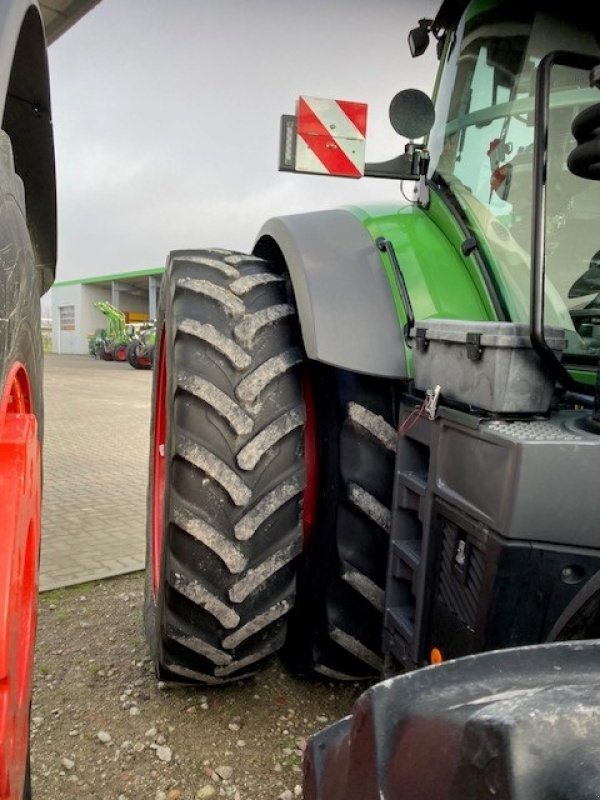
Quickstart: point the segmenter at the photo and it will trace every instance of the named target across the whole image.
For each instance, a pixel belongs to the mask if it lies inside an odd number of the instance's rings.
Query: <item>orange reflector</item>
[[[438,665],[442,663],[444,659],[440,649],[433,647],[430,653],[430,665]]]

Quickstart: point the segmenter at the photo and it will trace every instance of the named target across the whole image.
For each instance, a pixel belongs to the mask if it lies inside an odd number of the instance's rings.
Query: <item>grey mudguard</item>
[[[263,226],[254,249],[255,254],[272,259],[279,250],[291,277],[306,351],[309,358],[352,371],[379,376],[399,378],[407,376],[405,347],[390,288],[380,256],[372,239],[362,225],[350,212],[343,210],[329,210],[272,218]]]

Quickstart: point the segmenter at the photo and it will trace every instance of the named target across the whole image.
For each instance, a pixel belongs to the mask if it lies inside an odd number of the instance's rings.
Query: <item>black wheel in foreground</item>
[[[305,480],[303,428],[305,415],[302,387],[302,353],[297,319],[285,278],[262,260],[225,251],[173,252],[168,264],[161,291],[153,385],[145,611],[146,632],[158,676],[165,680],[214,684],[245,677],[284,645],[288,615],[294,603],[297,559],[302,547],[301,501]]]
[[[498,800],[541,800],[548,798],[590,798],[597,796],[600,777],[597,744],[600,733],[600,716],[597,712],[599,641],[579,641],[495,651],[466,657],[397,677],[368,689],[356,701],[351,714],[310,739],[304,759],[304,796],[306,800],[413,800],[487,798]]]

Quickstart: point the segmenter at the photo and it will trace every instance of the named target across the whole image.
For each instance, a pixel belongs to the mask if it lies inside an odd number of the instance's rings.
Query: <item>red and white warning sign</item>
[[[296,121],[296,154],[295,171],[359,178],[364,174],[365,158],[365,144],[367,117],[367,105],[363,103],[301,96],[298,101]]]

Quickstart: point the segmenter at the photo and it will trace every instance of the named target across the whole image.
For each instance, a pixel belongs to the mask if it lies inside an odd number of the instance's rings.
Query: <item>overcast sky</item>
[[[59,250],[57,281],[162,266],[170,249],[219,246],[249,251],[263,222],[271,216],[368,200],[400,197],[396,182],[368,179],[358,181],[277,173],[279,115],[293,112],[299,94],[368,102],[369,106],[367,161],[383,160],[396,155],[402,144],[389,125],[387,112],[390,99],[399,89],[413,87],[431,91],[435,67],[434,47],[419,60],[411,60],[405,36],[421,17],[431,15],[440,3],[435,0],[173,0],[104,0],[49,49],[58,176]]]

